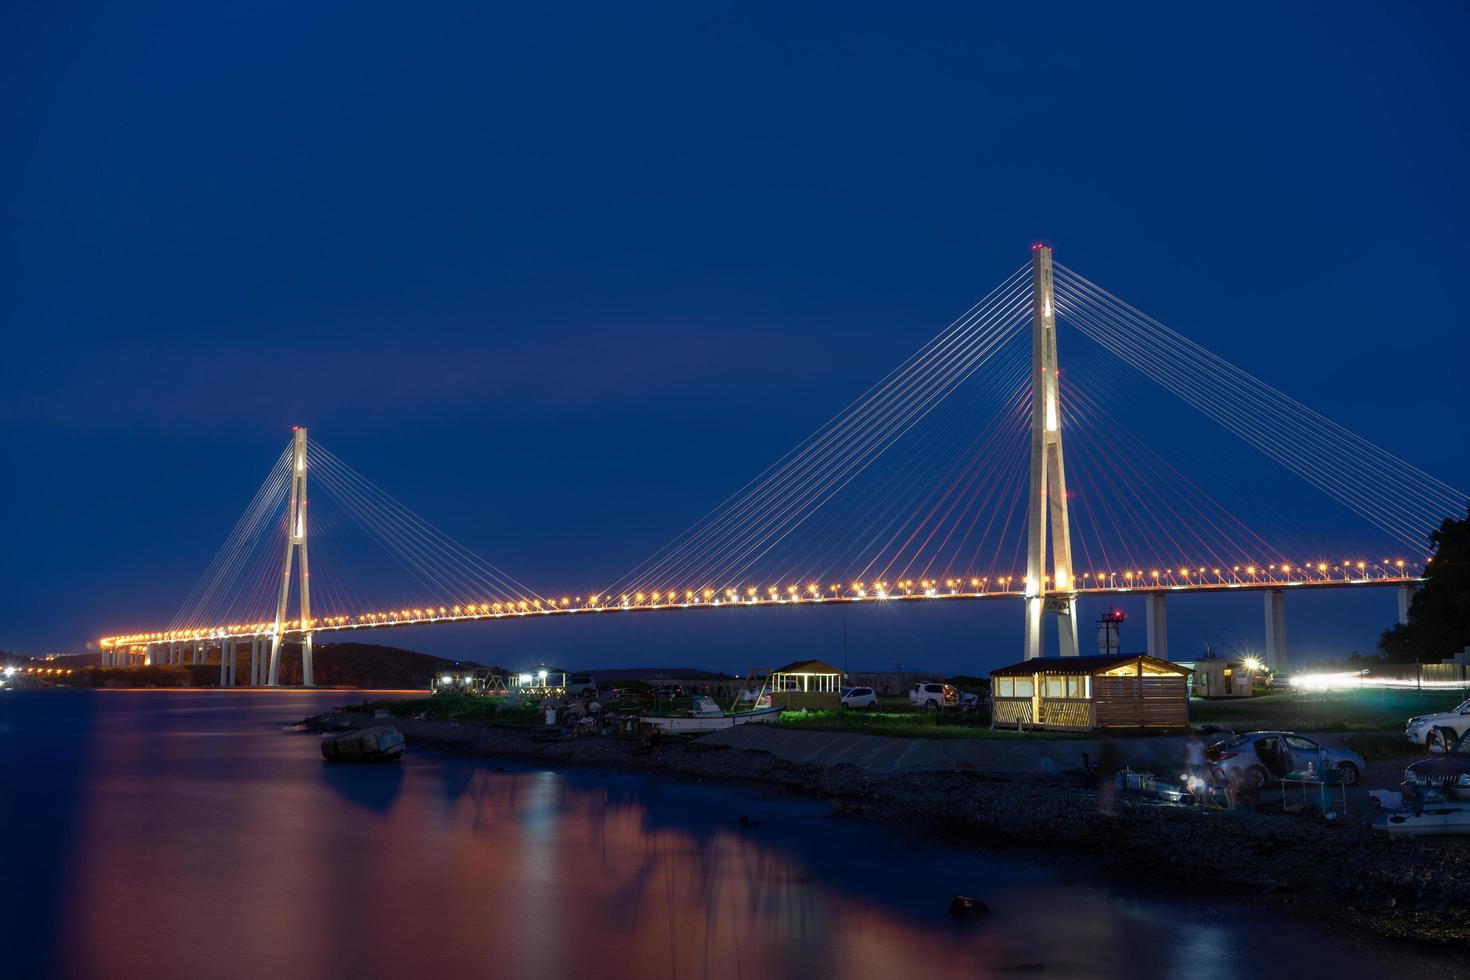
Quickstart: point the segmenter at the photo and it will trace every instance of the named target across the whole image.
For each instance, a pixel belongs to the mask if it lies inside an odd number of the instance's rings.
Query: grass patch
[[[1347,741],[1347,746],[1369,762],[1378,761],[1411,755],[1427,755],[1426,749],[1409,742],[1401,733],[1379,732],[1363,732],[1351,735]]]
[[[424,713],[428,718],[436,720],[479,721],[518,725],[537,726],[544,724],[544,715],[537,707],[511,699],[455,694],[441,694],[417,699],[373,701],[347,707],[347,711],[372,714],[378,710],[386,710],[395,718],[412,717]]]
[[[929,713],[910,712],[900,713],[851,710],[806,710],[784,712],[775,727],[800,730],[846,732],[905,738],[969,738],[1002,739],[1068,738],[1087,737],[1085,733],[1045,732],[1019,732],[1009,729],[990,729],[988,717],[982,714],[967,714],[947,712]]]
[[[1250,698],[1190,702],[1191,721],[1194,725],[1213,724],[1229,727],[1237,731],[1280,730],[1303,732],[1402,732],[1406,721],[1412,715],[1452,709],[1464,697],[1459,694],[1386,690],[1359,690],[1307,694],[1279,693]]]

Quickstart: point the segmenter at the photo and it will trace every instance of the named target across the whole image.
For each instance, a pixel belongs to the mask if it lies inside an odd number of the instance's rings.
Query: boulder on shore
[[[329,761],[368,762],[394,761],[399,758],[405,746],[404,736],[395,726],[378,726],[325,736],[320,744],[323,757]]]

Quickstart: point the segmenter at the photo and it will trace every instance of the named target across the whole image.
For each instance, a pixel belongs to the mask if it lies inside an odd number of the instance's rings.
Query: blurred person
[[[1187,783],[1188,789],[1198,803],[1208,799],[1211,776],[1208,765],[1205,744],[1191,728],[1185,747],[1185,756]]]

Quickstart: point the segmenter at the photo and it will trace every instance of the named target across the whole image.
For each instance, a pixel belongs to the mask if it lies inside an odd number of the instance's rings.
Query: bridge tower
[[[1032,249],[1033,284],[1032,431],[1025,610],[1026,614],[1025,659],[1040,657],[1044,651],[1042,631],[1045,612],[1057,616],[1060,652],[1064,656],[1079,655],[1075,589],[1072,567],[1059,400],[1052,252],[1049,247],[1037,244]],[[1047,580],[1047,551],[1048,523],[1051,537],[1051,573]]]
[[[304,686],[313,686],[312,641],[310,630],[309,575],[307,540],[307,428],[294,426],[292,474],[287,515],[287,536],[280,589],[271,642],[267,686],[279,686],[280,653],[289,599],[294,557],[299,550],[299,622],[302,639],[302,682]]]

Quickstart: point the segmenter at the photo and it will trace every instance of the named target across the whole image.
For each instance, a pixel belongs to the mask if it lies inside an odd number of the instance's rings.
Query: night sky
[[[5,543],[0,581],[0,650],[80,650],[101,634],[168,621],[298,425],[437,526],[546,594],[594,588],[631,567],[817,427],[1049,242],[1060,261],[1363,436],[1453,485],[1470,488],[1466,314],[1457,301],[1467,265],[1467,11],[1455,3],[1107,11],[1065,5],[868,10],[862,5],[353,4],[10,5],[0,19],[5,151],[0,157],[0,437]],[[977,672],[1020,657],[1020,606],[994,603],[935,609],[794,610],[464,626],[375,635],[380,641],[513,666],[544,659],[574,665],[682,664],[736,670],[817,654],[853,666]],[[1389,591],[1291,598],[1287,636],[1300,658],[1367,650],[1395,612]],[[1225,634],[1227,648],[1259,647],[1264,626],[1257,596],[1171,603],[1171,651],[1179,657]],[[1352,543],[1362,524],[1325,505],[1311,533]],[[1142,647],[1141,599],[1134,620],[1124,646]],[[1290,478],[1262,463],[1261,484]]]

